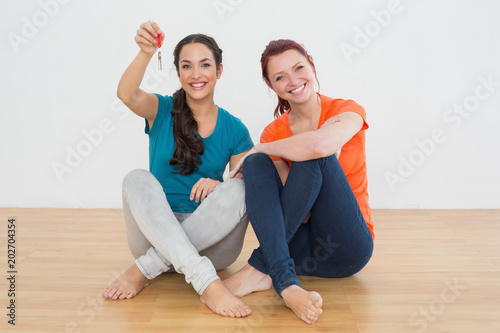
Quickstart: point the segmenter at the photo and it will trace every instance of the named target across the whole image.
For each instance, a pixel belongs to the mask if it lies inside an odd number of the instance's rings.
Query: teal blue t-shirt
[[[219,107],[217,122],[213,132],[208,138],[203,138],[204,152],[200,157],[201,162],[193,173],[185,176],[177,173],[177,166],[168,164],[174,154],[175,144],[173,133],[173,119],[171,113],[173,109],[173,100],[171,96],[156,95],[159,101],[158,112],[150,130],[146,119],[145,133],[149,135],[149,165],[150,171],[158,180],[162,186],[172,210],[179,213],[192,213],[200,205],[195,200],[191,201],[189,197],[192,187],[201,178],[210,178],[223,182],[223,174],[230,157],[244,152],[252,148],[253,144],[247,128],[239,119],[233,116],[225,110]]]

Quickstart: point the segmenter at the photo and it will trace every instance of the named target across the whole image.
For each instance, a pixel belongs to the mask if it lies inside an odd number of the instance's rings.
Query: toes
[[[231,310],[235,316],[235,317],[239,318],[243,316],[242,315],[241,312],[237,309],[231,309]]]
[[[322,306],[322,302],[323,304],[321,296],[319,294],[315,293],[317,298],[316,299],[313,303],[316,308],[321,308]]]
[[[303,320],[303,321],[308,324],[311,325],[315,322],[307,316],[301,319]]]
[[[234,314],[229,310],[231,309],[226,309],[219,312],[219,313],[226,317],[230,317],[234,318]]]
[[[249,315],[253,312],[252,311],[250,307],[246,305],[242,306],[241,305],[237,305],[234,307],[228,308],[222,311],[229,317],[236,318],[241,318]]]
[[[317,314],[312,311],[309,310],[307,314],[306,313],[306,317],[310,320],[315,321],[317,318],[318,317]]]
[[[110,289],[112,290],[108,290],[107,296],[109,296],[106,298],[110,299],[113,299],[117,291],[117,289],[115,288]]]
[[[316,314],[312,314],[310,313],[306,316],[309,321],[315,322],[318,318],[318,317]]]
[[[244,317],[250,315],[252,312],[251,308],[247,305],[246,304],[242,304],[237,306],[236,310],[239,312],[240,316],[237,317]]]
[[[309,309],[309,313],[312,315],[318,316],[322,314],[322,310],[323,309],[319,308],[320,309],[313,307]]]
[[[317,321],[318,317],[318,316],[314,314],[315,315],[308,315],[306,316],[307,320],[306,322],[309,324],[313,324]]]
[[[239,318],[241,317],[245,317],[247,314],[246,315],[246,311],[245,307],[241,306],[242,305],[237,305],[235,309],[234,309],[237,314],[238,319]]]
[[[121,297],[122,291],[115,289],[114,290],[116,291],[114,291],[112,299],[115,300],[119,299],[120,295]]]
[[[233,318],[237,317],[237,318],[241,317],[241,315],[238,310],[234,308],[231,308],[227,310],[230,312],[228,313],[233,314],[229,316]]]
[[[314,299],[311,309],[312,310],[318,315],[318,316],[322,314],[323,311],[322,308],[321,309],[323,303],[322,300],[321,296],[319,294],[315,293],[317,297],[315,301]]]
[[[252,312],[252,310],[249,306],[245,306],[244,309],[245,315],[250,315]]]
[[[122,290],[119,297],[120,300],[126,299],[130,299],[137,295],[136,294],[135,292],[131,291]]]

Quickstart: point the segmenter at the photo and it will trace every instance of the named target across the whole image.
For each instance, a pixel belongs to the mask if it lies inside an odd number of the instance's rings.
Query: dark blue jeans
[[[293,162],[284,187],[273,162],[266,154],[256,153],[246,158],[243,165],[243,172],[245,184],[247,212],[260,245],[258,249],[254,250],[248,262],[253,267],[272,278],[274,288],[279,295],[286,288],[292,285],[300,285],[296,274],[333,278],[347,277],[358,272],[368,263],[373,251],[373,239],[360,210],[355,197],[343,171],[335,155],[329,157],[301,162]],[[310,211],[312,216],[307,224],[301,223]]]

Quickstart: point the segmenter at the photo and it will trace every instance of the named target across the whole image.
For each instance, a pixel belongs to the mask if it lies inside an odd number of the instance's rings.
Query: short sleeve
[[[237,155],[251,149],[254,145],[248,130],[241,120],[235,117],[234,118],[234,126],[235,130],[234,137],[235,141],[234,142],[234,148],[232,151],[231,156]]]
[[[163,96],[158,94],[154,94],[158,97],[158,109],[157,114],[154,121],[151,129],[150,130],[148,122],[145,118],[145,133],[149,135],[155,135],[157,128],[161,127],[165,121],[170,121],[172,116],[171,117],[171,112],[173,109],[173,101],[172,97],[167,95]]]
[[[330,108],[330,111],[327,113],[334,112],[331,114],[326,117],[325,116],[325,121],[332,116],[343,113],[344,112],[351,112],[359,114],[362,118],[364,122],[363,126],[362,126],[361,130],[365,130],[369,128],[369,126],[366,120],[366,112],[364,108],[359,104],[356,102],[352,100],[345,100],[336,108]]]
[[[268,143],[273,142],[277,140],[275,136],[273,134],[269,129],[267,126],[263,131],[261,135],[260,142],[263,143]],[[270,156],[271,160],[276,161],[281,160],[283,160],[288,161],[284,159],[283,158],[274,156]]]
[[[261,135],[260,142],[263,143],[267,143],[271,142],[276,141],[276,139],[273,135],[268,129],[269,128],[265,128],[262,133]]]

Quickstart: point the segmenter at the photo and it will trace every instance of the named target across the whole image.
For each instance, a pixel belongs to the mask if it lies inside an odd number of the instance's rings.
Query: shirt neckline
[[[320,97],[321,107],[321,111],[317,129],[321,128],[322,122],[323,121],[324,123],[324,117],[326,108],[324,106],[324,96],[316,92],[316,94]],[[289,137],[293,136],[291,130],[288,117],[291,110],[291,108],[290,108],[282,115],[285,117],[286,125],[288,126],[286,126]]]
[[[213,131],[210,135],[206,137],[202,137],[202,136],[198,134],[199,137],[202,138],[203,141],[210,141],[213,136],[214,138],[214,136],[218,130],[220,121],[221,121],[220,117],[221,113],[221,109],[218,105],[217,108],[217,119],[215,127]]]

